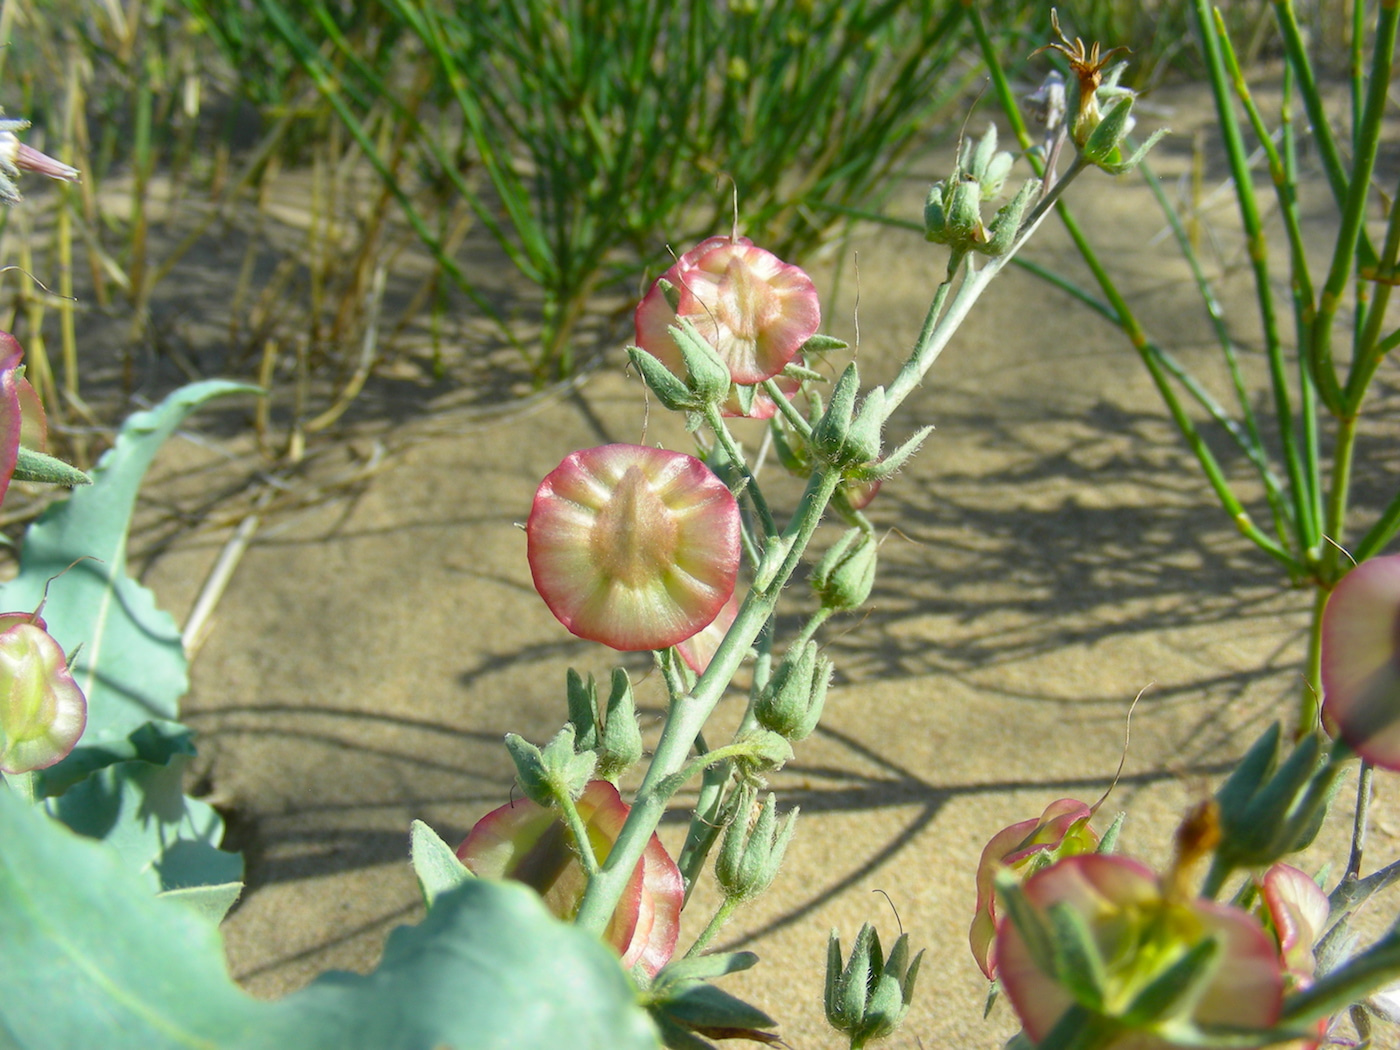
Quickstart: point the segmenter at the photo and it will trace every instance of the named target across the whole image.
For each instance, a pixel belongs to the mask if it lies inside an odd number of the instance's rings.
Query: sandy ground
[[[1292,717],[1306,622],[1306,595],[1280,590],[1274,567],[1241,540],[1192,467],[1139,361],[1116,331],[1027,274],[1013,271],[997,282],[895,425],[896,438],[928,422],[938,428],[919,459],[881,493],[869,512],[886,533],[879,581],[869,614],[834,620],[822,636],[839,669],[822,727],[772,783],[784,805],[802,805],[798,836],[774,891],[734,919],[720,943],[758,950],[763,963],[726,985],[771,1012],[797,1050],[844,1045],[823,1025],[820,996],[826,935],[835,927],[847,943],[866,919],[891,936],[901,924],[927,953],[916,1004],[892,1047],[996,1046],[1016,1027],[1004,1003],[983,1023],[985,984],[965,948],[976,858],[991,833],[1067,794],[1092,801],[1108,787],[1123,749],[1128,705],[1141,690],[1123,773],[1106,810],[1127,810],[1126,850],[1161,860],[1176,818],[1271,719]],[[231,971],[257,996],[278,996],[326,969],[371,967],[389,929],[421,915],[406,852],[409,821],[421,817],[453,843],[511,792],[512,770],[500,741],[508,730],[542,742],[563,722],[565,668],[606,676],[617,655],[566,634],[531,589],[521,523],[539,479],[573,449],[612,440],[660,442],[683,450],[688,440],[676,422],[645,411],[641,383],[621,372],[617,358],[580,389],[489,420],[437,412],[399,426],[385,468],[342,486],[375,451],[368,437],[327,455],[314,500],[267,515],[229,585],[195,661],[185,719],[200,733],[204,789],[233,813],[232,839],[247,852],[248,891],[224,926]],[[830,259],[811,267],[825,298],[826,331],[855,341],[867,382],[887,380],[916,334],[945,256],[913,235],[866,228],[846,247],[839,293]],[[1162,224],[1138,183],[1092,174],[1072,196],[1160,339],[1214,379],[1208,327],[1183,269],[1168,246],[1149,243]],[[189,611],[230,530],[207,523],[149,549],[144,578],[180,619]],[[241,442],[175,441],[159,462],[149,496],[153,507],[197,508],[248,448]],[[1393,784],[1381,781],[1372,857],[1394,857],[1400,838]],[[1366,448],[1360,499],[1380,500],[1400,465],[1381,444]],[[644,658],[626,656],[653,740],[663,691]],[[1237,266],[1224,281],[1229,316],[1247,343],[1254,326],[1245,275]],[[1071,266],[1063,237],[1052,223],[1030,254],[1047,265]],[[704,925],[714,898],[701,891],[687,912],[683,944]],[[1184,171],[1189,134],[1162,150],[1160,168]],[[1210,219],[1226,241],[1224,261],[1237,265],[1225,210]],[[775,503],[790,509],[797,489],[774,476]],[[717,716],[732,726],[743,704],[736,693]],[[905,205],[916,215],[924,188],[915,180]]]

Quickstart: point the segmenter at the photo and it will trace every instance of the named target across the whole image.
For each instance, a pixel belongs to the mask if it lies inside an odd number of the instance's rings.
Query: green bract
[[[1162,889],[1157,876],[1142,863],[1118,856],[1086,854],[1065,858],[1034,875],[1021,888],[1009,877],[998,885],[1008,911],[996,935],[997,974],[1030,1039],[1044,1041],[1072,1009],[1088,1023],[1121,1034],[1123,1044],[1138,1050],[1196,1045],[1203,1026],[1219,1025],[1242,1029],[1264,1029],[1276,1023],[1281,1015],[1284,980],[1278,949],[1255,917],[1239,909],[1205,900],[1178,899]]]

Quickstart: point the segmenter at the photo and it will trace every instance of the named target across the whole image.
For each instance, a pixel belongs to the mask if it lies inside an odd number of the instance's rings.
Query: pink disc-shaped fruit
[[[685,640],[711,623],[734,591],[740,556],[740,523],[738,505],[726,486],[702,462],[688,455],[639,445],[611,444],[571,453],[539,486],[527,525],[528,555],[535,587],[554,615],[575,635],[621,650],[662,649]]]
[[[479,877],[515,879],[535,888],[555,915],[568,921],[575,916],[589,882],[558,812],[522,798],[482,817],[456,851],[465,866]],[[652,976],[669,961],[677,942],[684,887],[679,870],[654,833],[602,937],[616,949],[627,969],[639,964]],[[611,782],[592,780],[575,803],[597,860],[605,861],[630,811]]]
[[[1349,746],[1376,766],[1400,771],[1400,554],[1369,559],[1353,569],[1336,585],[1325,607],[1322,624],[1321,671],[1325,717]]]
[[[0,616],[0,675],[0,771],[9,774],[50,767],[68,755],[82,735],[88,718],[86,698],[68,671],[66,657],[60,645],[42,628],[43,621],[25,614],[10,613]]]
[[[685,372],[681,354],[667,328],[682,318],[689,319],[724,360],[735,383],[754,384],[779,374],[820,326],[820,304],[814,283],[803,270],[742,238],[711,237],[680,257],[661,277],[675,287],[679,302],[673,310],[657,281],[644,298],[635,315],[637,344],[682,376]]]
[[[731,596],[715,619],[703,629],[677,645],[676,651],[695,674],[703,674],[737,617],[739,606],[737,596]]]
[[[22,350],[16,339],[9,333],[0,331],[0,500],[4,496],[17,464],[23,421],[23,388],[30,386],[21,378],[18,370],[22,362]]]

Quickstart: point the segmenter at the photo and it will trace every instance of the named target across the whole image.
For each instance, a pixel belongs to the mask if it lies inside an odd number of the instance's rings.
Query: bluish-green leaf
[[[178,902],[193,910],[214,926],[218,926],[237,901],[244,888],[242,881],[221,884],[192,886],[164,891],[158,895],[160,900]]]
[[[278,1009],[255,1001],[239,990],[227,976],[217,929],[183,905],[155,900],[147,881],[127,868],[108,847],[77,836],[7,790],[0,792],[0,945],[0,1044],[26,1050],[72,1047],[147,1048],[235,1046],[269,1025]]]
[[[157,607],[152,594],[125,573],[128,526],[140,484],[159,447],[194,408],[215,397],[257,391],[254,387],[222,381],[207,381],[178,389],[153,410],[136,413],[126,421],[116,443],[93,470],[93,485],[75,491],[66,501],[52,505],[28,531],[22,546],[19,575],[0,590],[0,610],[33,610],[38,606],[48,581],[74,566],[50,587],[44,614],[51,633],[70,655],[81,645],[72,673],[89,701],[88,725],[79,746],[100,748],[124,741],[142,724],[153,719],[173,719],[188,684],[186,664],[179,631],[170,615]],[[59,765],[47,780],[73,780]]]
[[[119,762],[136,760],[164,765],[173,755],[188,753],[190,748],[191,730],[177,721],[153,720],[143,724],[125,738],[92,745],[81,741],[68,758],[54,767],[36,772],[42,787],[41,795],[57,796],[93,772]]]
[[[388,1047],[429,1049],[444,1046],[488,1050],[656,1050],[657,1035],[616,955],[594,938],[553,918],[533,891],[517,883],[472,879],[440,897],[420,926],[399,928],[389,937],[379,969],[370,975],[325,974],[308,988],[282,1002],[296,1013],[278,1046],[325,1050],[381,1050]]]
[[[11,480],[45,483],[74,487],[91,484],[91,478],[81,470],[61,460],[43,453],[20,446],[18,450],[16,465]]]
[[[656,976],[653,982],[653,992],[659,995],[666,986],[701,981],[710,981],[729,974],[749,969],[758,962],[758,956],[753,952],[741,951],[725,953],[715,953],[681,958],[666,965]]]
[[[422,925],[397,929],[390,937],[380,967],[371,975],[330,974],[280,1003],[259,1002],[245,994],[228,978],[216,929],[185,906],[151,896],[148,883],[125,867],[109,848],[74,834],[7,790],[0,793],[0,1008],[0,1044],[26,1050],[100,1046],[105,1050],[161,1050],[198,1047],[210,1050],[424,1050],[444,1046],[485,1050],[653,1050],[657,1037],[615,955],[594,938],[553,918],[533,892],[522,886],[473,880],[443,895]]]
[[[217,848],[223,836],[223,821],[210,805],[185,796],[182,789],[184,768],[194,752],[186,734],[185,750],[158,764],[144,761],[120,762],[97,771],[58,798],[47,800],[48,810],[74,831],[110,844],[127,868],[148,878],[153,892],[240,882],[242,875],[242,857]]]
[[[431,908],[439,896],[471,878],[472,874],[462,863],[455,853],[430,826],[420,820],[413,820],[410,832],[410,857],[426,906]]]
[[[695,1028],[768,1028],[777,1025],[775,1021],[761,1010],[710,984],[701,983],[688,986],[663,1002],[653,1004],[653,1011]]]

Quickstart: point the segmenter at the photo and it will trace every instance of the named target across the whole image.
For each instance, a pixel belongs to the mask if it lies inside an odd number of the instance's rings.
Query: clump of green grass
[[[0,321],[17,330],[59,431],[78,432],[104,415],[87,404],[96,385],[94,362],[79,349],[79,320],[95,311],[122,315],[116,370],[123,393],[140,386],[143,358],[189,377],[211,370],[253,377],[276,389],[292,437],[334,425],[406,335],[429,344],[436,379],[453,366],[441,350],[454,342],[480,346],[474,377],[508,366],[496,347],[514,347],[515,369],[536,386],[571,374],[588,356],[623,336],[622,315],[608,313],[641,285],[665,249],[732,226],[736,202],[743,232],[788,257],[803,258],[883,200],[902,164],[936,129],[974,70],[964,5],[953,0],[811,0],[790,4],[573,0],[391,0],[371,5],[275,0],[2,0],[0,102],[33,120],[38,143],[85,173],[81,186],[40,192],[0,230],[0,261],[23,269],[0,289]],[[224,346],[198,360],[157,324],[162,308],[183,296],[193,262],[237,242],[242,257],[223,266],[228,292],[216,297]],[[1042,39],[1043,5],[1019,1],[985,5],[998,49],[1015,65]],[[1084,17],[1110,21],[1144,17],[1142,4],[1082,4]],[[1157,20],[1185,19],[1184,3],[1148,4]],[[298,194],[302,216],[289,224],[281,200]],[[1173,34],[1154,32],[1165,61]]]

